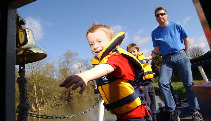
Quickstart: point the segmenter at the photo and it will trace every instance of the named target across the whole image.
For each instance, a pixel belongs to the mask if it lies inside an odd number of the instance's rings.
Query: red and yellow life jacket
[[[152,79],[154,76],[152,69],[149,63],[146,63],[146,57],[144,56],[142,51],[139,51],[138,56],[138,58],[142,66],[142,68],[144,71],[144,73],[143,80]]]
[[[136,92],[140,90],[138,89],[136,90],[132,84],[127,80],[124,80],[120,78],[115,77],[111,75],[108,75],[96,80],[98,87],[98,89],[104,101],[104,105],[107,110],[110,110],[111,113],[116,115],[123,114],[132,110],[141,105],[140,92]],[[100,58],[93,58],[90,62],[94,65],[102,64],[106,63],[109,57],[116,53],[119,53],[129,60],[130,62],[133,66],[136,72],[137,71],[141,71],[142,67],[141,64],[138,59],[133,56],[132,54],[121,48],[116,48],[116,45],[120,44],[124,37],[124,33],[122,32],[118,34],[117,34],[114,39],[112,39],[110,43],[104,49],[101,54]]]

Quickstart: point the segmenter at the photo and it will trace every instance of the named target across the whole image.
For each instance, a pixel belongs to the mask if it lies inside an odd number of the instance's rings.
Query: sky
[[[125,32],[126,36],[121,45],[121,48],[126,49],[127,45],[131,43],[136,43],[143,52],[145,56],[149,56],[153,48],[151,37],[151,33],[158,25],[154,13],[155,8],[159,7],[163,7],[167,10],[169,22],[180,22],[188,34],[190,41],[190,47],[198,46],[202,48],[205,53],[210,49],[195,8],[192,0],[38,0],[36,1],[17,9],[20,14],[20,16],[26,20],[26,28],[32,29],[37,44],[47,53],[47,57],[50,58],[56,59],[62,56],[65,52],[69,51],[77,53],[79,58],[87,60],[90,60],[93,56],[89,47],[89,45],[85,35],[87,30],[93,23],[104,24],[109,25],[114,30],[116,35],[119,32]]]

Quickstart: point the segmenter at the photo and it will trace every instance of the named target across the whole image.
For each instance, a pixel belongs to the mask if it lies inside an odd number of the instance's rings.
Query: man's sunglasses
[[[163,16],[167,14],[165,13],[161,13],[154,16],[159,17],[160,15]]]

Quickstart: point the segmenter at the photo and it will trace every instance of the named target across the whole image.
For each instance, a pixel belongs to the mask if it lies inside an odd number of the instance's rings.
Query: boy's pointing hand
[[[65,80],[61,85],[60,83],[60,87],[63,87],[68,88],[74,84],[74,87],[73,85],[72,90],[74,90],[78,88],[80,85],[81,89],[79,92],[80,93],[82,93],[85,89],[86,85],[87,85],[82,78],[78,75],[72,75],[70,76],[66,79]]]

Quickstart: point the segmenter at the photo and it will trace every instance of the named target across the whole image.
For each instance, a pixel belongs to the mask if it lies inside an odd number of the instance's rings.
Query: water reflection
[[[77,114],[86,110],[90,108],[90,111],[86,112],[88,113],[81,114],[80,116],[69,118],[71,119],[47,119],[49,121],[53,120],[54,121],[98,121],[98,116],[99,104],[98,104],[93,108],[92,109],[91,107],[97,102],[98,98],[99,97],[94,97],[96,98],[89,98],[81,100],[78,99],[71,103],[62,105],[62,106],[51,109],[46,113],[44,114],[49,115],[62,116],[60,115],[69,116],[75,114]],[[104,121],[115,121],[116,119],[115,115],[109,114],[111,113],[105,110],[104,117]],[[161,100],[159,96],[156,96],[156,106],[158,110],[158,103],[161,103],[163,106],[164,104],[162,100]],[[46,121],[46,119],[45,119],[29,117],[29,121]]]

